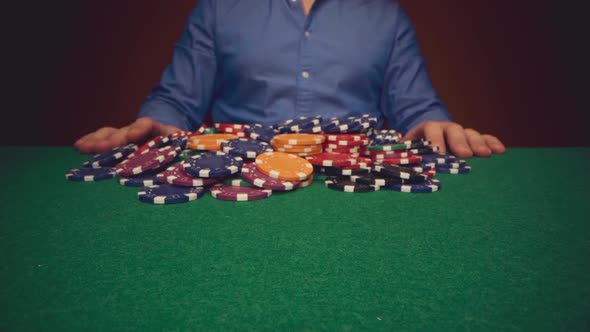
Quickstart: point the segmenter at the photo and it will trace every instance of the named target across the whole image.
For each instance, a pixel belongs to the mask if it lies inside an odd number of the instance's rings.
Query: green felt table
[[[434,194],[408,194],[386,191],[362,194],[339,193],[325,188],[320,181],[305,189],[253,202],[221,202],[208,195],[187,204],[159,206],[138,202],[135,188],[123,187],[113,180],[91,183],[67,182],[63,173],[81,164],[85,157],[66,147],[2,147],[0,208],[0,331],[175,330],[364,330],[587,331],[590,327],[590,199],[590,148],[537,149],[510,148],[505,155],[468,160],[474,169],[469,175],[438,175],[445,188]]]

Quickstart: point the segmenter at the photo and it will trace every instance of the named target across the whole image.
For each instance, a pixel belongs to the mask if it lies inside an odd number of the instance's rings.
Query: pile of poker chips
[[[271,126],[259,124],[238,124],[216,123],[209,128],[204,125],[194,132],[180,132],[155,138],[140,146],[132,144],[96,155],[83,164],[82,168],[74,169],[66,173],[66,179],[73,181],[98,181],[117,177],[121,186],[142,187],[137,194],[139,201],[155,204],[172,204],[193,201],[203,196],[207,191],[216,199],[234,201],[250,201],[270,197],[273,191],[291,191],[306,187],[313,183],[315,173],[324,176],[324,185],[331,189],[346,192],[366,192],[384,189],[405,192],[434,192],[441,188],[440,181],[433,178],[437,173],[465,174],[471,169],[465,162],[453,156],[437,154],[438,148],[423,140],[400,142],[402,136],[394,130],[374,130],[377,119],[367,115],[340,118],[302,117]]]

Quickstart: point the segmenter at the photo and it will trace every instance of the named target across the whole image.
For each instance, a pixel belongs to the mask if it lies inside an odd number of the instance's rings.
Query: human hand
[[[459,157],[466,158],[474,155],[482,157],[487,157],[494,153],[499,154],[504,153],[506,149],[502,142],[494,136],[486,134],[481,134],[476,130],[468,128],[466,129],[457,123],[451,122],[426,121],[421,123],[407,133],[402,140],[414,140],[422,138],[432,142],[432,146],[439,146],[439,153],[445,153],[448,147],[453,154]]]
[[[103,127],[80,138],[74,143],[74,147],[82,153],[100,153],[118,147],[126,145],[130,143],[140,143],[155,136],[166,135],[182,130],[177,127],[160,123],[150,118],[143,117],[138,119],[130,125],[121,128]]]

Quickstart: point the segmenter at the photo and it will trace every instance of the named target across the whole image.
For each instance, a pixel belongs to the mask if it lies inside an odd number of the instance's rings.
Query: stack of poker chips
[[[302,134],[279,134],[274,136],[270,143],[275,151],[289,153],[304,157],[316,155],[322,153],[323,149],[322,144],[325,139],[322,135],[300,133]]]
[[[437,173],[464,174],[469,172],[471,166],[453,156],[438,154],[438,149],[425,140],[401,142],[401,135],[394,130],[375,130],[377,119],[367,115],[340,118],[302,117],[274,125],[217,123],[212,127],[202,126],[194,132],[182,132],[156,137],[140,146],[132,144],[93,156],[80,168],[66,172],[66,179],[73,181],[98,181],[118,177],[120,185],[132,187],[142,187],[136,195],[140,201],[155,204],[171,204],[189,202],[202,197],[207,190],[215,199],[235,201],[251,201],[269,197],[275,191],[291,191],[311,185],[314,181],[314,174],[320,174],[325,186],[331,189],[346,192],[366,192],[386,189],[404,192],[434,192],[441,188],[440,181],[433,178]]]

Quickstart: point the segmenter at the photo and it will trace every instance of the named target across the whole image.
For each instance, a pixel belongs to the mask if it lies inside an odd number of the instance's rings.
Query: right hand
[[[121,128],[103,127],[80,138],[74,143],[74,147],[82,153],[99,153],[107,151],[116,147],[120,147],[132,143],[141,143],[156,136],[163,135],[167,135],[182,130],[174,126],[162,124],[148,117],[143,117],[138,119],[130,125]]]

